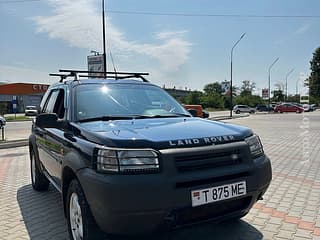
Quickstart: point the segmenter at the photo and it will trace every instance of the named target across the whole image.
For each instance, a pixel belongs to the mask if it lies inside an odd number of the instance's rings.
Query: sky
[[[106,22],[107,50],[112,52],[115,65],[118,71],[150,72],[149,80],[157,85],[182,89],[202,90],[205,84],[230,80],[230,53],[232,47],[242,34],[247,33],[234,49],[233,60],[233,84],[239,86],[245,80],[256,82],[256,93],[260,94],[262,88],[268,88],[268,68],[278,56],[279,60],[271,70],[271,89],[285,84],[286,75],[293,69],[295,70],[287,77],[289,93],[294,94],[297,86],[302,91],[302,82],[310,73],[310,60],[315,49],[320,46],[320,27],[319,0],[241,0],[163,0],[159,1],[141,0],[106,0]],[[102,52],[102,33],[101,0],[0,0],[0,82],[30,82],[51,84],[58,80],[47,75],[62,69],[87,69],[87,58],[91,50]],[[108,57],[108,69],[113,69],[110,58]]]

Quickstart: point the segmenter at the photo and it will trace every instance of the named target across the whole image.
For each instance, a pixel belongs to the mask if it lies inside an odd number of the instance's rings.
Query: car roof
[[[58,82],[54,84],[53,84],[49,87],[52,87],[64,85],[70,85],[74,86],[84,84],[131,84],[148,85],[155,86],[160,88],[160,87],[151,83],[147,82],[142,82],[141,80],[129,79],[105,79],[97,78],[94,78],[90,79],[85,79],[73,80],[69,80],[62,82]]]

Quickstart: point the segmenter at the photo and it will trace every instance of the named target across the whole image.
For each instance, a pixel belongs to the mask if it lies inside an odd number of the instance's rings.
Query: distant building
[[[190,92],[190,90],[185,90],[173,88],[169,89],[170,88],[164,88],[164,90],[165,90],[172,96],[179,101],[182,101]]]
[[[17,98],[16,99],[17,105],[17,112],[24,112],[25,106],[32,105],[39,106],[41,101],[42,97],[50,85],[45,84],[18,83],[13,83],[11,84],[0,84],[0,105],[5,105],[6,110],[4,111],[7,113],[13,113],[13,99]]]

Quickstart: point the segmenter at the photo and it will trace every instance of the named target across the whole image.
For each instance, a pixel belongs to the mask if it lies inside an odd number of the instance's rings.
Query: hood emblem
[[[214,145],[218,143],[218,144],[220,143],[234,141],[235,139],[236,138],[232,135],[227,135],[223,136],[219,136],[200,138],[185,139],[179,140],[170,140],[169,143],[170,146],[181,146],[200,145]]]

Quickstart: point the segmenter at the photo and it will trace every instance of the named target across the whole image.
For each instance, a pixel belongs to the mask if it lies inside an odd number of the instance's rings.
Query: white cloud
[[[289,33],[291,34],[286,35],[281,38],[276,40],[274,43],[276,45],[282,45],[286,43],[290,40],[292,40],[292,37],[296,37],[296,35],[300,35],[304,34],[311,28],[311,24],[307,24],[309,23],[302,25],[295,30],[296,31]]]
[[[49,16],[39,16],[34,18],[37,25],[37,31],[47,33],[50,38],[62,40],[69,43],[71,46],[91,50],[93,49],[98,50],[102,48],[102,35],[101,31],[102,25],[100,10],[95,7],[93,0],[80,0],[76,1],[70,0],[47,0],[54,10],[53,15]],[[107,29],[108,45],[112,47],[113,51],[117,52],[119,56],[139,54],[158,60],[164,70],[169,72],[178,70],[188,59],[191,48],[191,43],[184,39],[185,31],[166,31],[155,34],[155,40],[161,40],[161,43],[141,43],[128,40],[124,33],[113,24],[110,18],[107,18]]]
[[[188,32],[186,31],[164,31],[156,34],[156,38],[161,39],[167,39],[173,37],[184,37],[182,36]]]
[[[293,33],[296,35],[304,34],[306,32],[310,29],[311,25],[309,24],[305,24],[301,26]]]
[[[43,72],[32,69],[7,65],[0,65],[0,82],[11,82],[9,83],[16,82],[20,82],[41,83],[48,83],[48,78],[49,80],[48,74],[47,72]],[[51,81],[54,82],[55,78]]]

